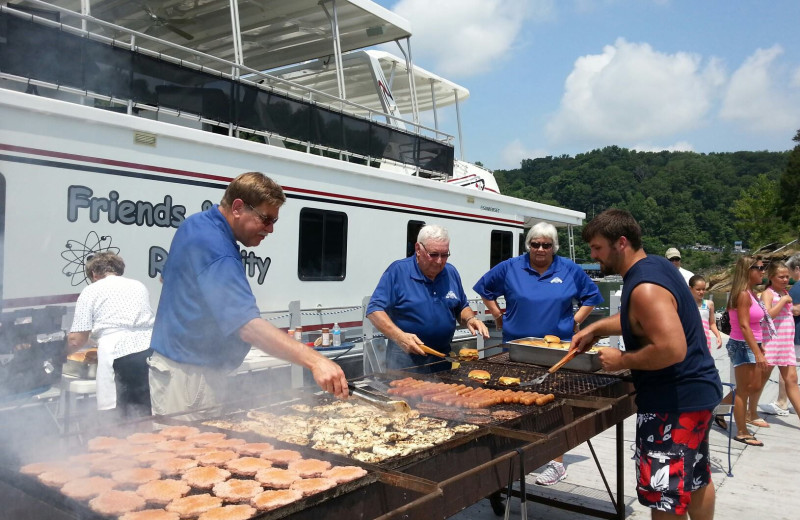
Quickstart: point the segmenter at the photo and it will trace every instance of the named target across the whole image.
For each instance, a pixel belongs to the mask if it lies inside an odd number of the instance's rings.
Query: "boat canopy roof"
[[[88,5],[90,16],[196,51],[184,56],[162,43],[144,38],[137,39],[136,45],[157,52],[165,52],[175,57],[218,70],[222,67],[222,63],[212,59],[203,60],[196,52],[235,62],[233,11],[237,9],[242,45],[243,64],[252,69],[263,71],[327,56],[334,54],[332,20],[335,12],[342,52],[369,47],[411,36],[410,22],[369,0],[149,0],[51,0],[47,2],[23,0],[14,4],[34,9],[34,13],[48,18],[51,5],[82,14],[82,5]],[[116,34],[112,28],[101,29],[93,26],[91,30],[108,36],[128,39],[127,35]],[[60,20],[66,24],[80,26],[78,19],[64,16]],[[224,72],[231,72],[226,66]]]
[[[397,107],[404,114],[411,114],[413,109],[408,69],[405,59],[381,50],[368,50],[351,52],[342,56],[343,70],[345,82],[346,99],[358,105],[381,111],[381,107],[376,86],[373,81],[370,69],[370,61],[378,63],[387,81]],[[469,97],[469,90],[464,87],[417,66],[413,66],[418,108],[421,112],[445,107],[463,101]],[[318,59],[271,72],[297,85],[319,91],[335,97],[338,93],[335,64],[331,60]],[[302,95],[303,91],[298,90],[297,94]]]

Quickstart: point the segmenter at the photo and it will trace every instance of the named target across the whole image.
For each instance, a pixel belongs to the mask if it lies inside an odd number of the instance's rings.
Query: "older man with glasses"
[[[450,256],[450,239],[446,229],[435,225],[426,225],[419,231],[413,256],[393,262],[383,274],[371,298],[366,311],[367,316],[376,328],[388,338],[386,365],[388,369],[417,367],[417,371],[429,373],[449,369],[449,363],[441,363],[441,358],[425,353],[423,345],[445,354],[449,353],[457,321],[474,335],[479,333],[488,339],[488,329],[469,306],[458,271],[448,260]]]
[[[272,232],[280,209],[286,199],[282,189],[276,182],[260,172],[248,172],[239,176],[228,185],[220,204],[186,218],[173,237],[163,275],[164,283],[155,320],[151,346],[154,352],[149,361],[150,394],[153,414],[160,415],[183,413],[181,419],[194,420],[216,413],[215,408],[225,400],[228,373],[241,364],[252,345],[267,353],[309,369],[318,385],[324,390],[341,397],[348,396],[347,382],[341,367],[315,351],[306,347],[260,317],[260,311],[242,265],[238,242],[247,247],[256,247]]]

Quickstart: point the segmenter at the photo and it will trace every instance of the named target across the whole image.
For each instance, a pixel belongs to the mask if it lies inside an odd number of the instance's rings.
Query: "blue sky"
[[[492,169],[518,167],[521,159],[566,154],[573,155],[609,145],[645,150],[689,150],[703,153],[748,150],[789,150],[794,144],[791,139],[800,127],[800,1],[791,0],[377,0],[379,4],[411,21],[414,63],[470,89],[470,96],[461,109],[466,161],[480,161]],[[440,112],[440,128],[456,135],[455,112],[451,109]],[[397,55],[396,46],[386,48]]]

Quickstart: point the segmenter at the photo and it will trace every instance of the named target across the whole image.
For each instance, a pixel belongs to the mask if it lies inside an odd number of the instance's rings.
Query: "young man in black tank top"
[[[612,348],[601,349],[599,354],[604,369],[610,371],[631,370],[637,392],[637,494],[641,503],[651,508],[652,518],[669,518],[688,514],[692,520],[713,519],[715,497],[708,456],[708,433],[713,410],[722,398],[721,384],[713,359],[708,351],[700,317],[686,282],[669,262],[659,256],[648,256],[641,246],[641,228],[629,212],[610,208],[597,216],[583,229],[583,238],[590,245],[592,258],[599,262],[604,273],[623,275],[623,290],[619,314],[594,323],[574,336],[571,349],[588,350],[600,336],[623,335],[625,352]]]

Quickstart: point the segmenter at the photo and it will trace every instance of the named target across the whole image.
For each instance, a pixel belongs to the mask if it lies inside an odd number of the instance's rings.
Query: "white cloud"
[[[783,53],[783,48],[779,45],[775,45],[768,49],[757,49],[732,76],[720,112],[720,119],[739,122],[748,129],[761,131],[792,132],[800,120],[800,93],[790,87],[800,87],[800,71],[795,71],[793,75],[787,71],[784,77],[784,72],[775,62]]]
[[[510,59],[509,52],[513,47],[526,20],[549,17],[554,8],[553,0],[401,0],[391,9],[397,14],[412,21],[412,51],[415,63],[431,64],[428,68],[445,77],[459,78],[485,73],[500,61]]]
[[[504,147],[501,153],[501,164],[498,168],[506,168],[508,169],[519,168],[523,159],[531,159],[545,157],[550,154],[541,149],[527,149],[519,139],[516,139]]]
[[[631,149],[642,152],[659,152],[663,151],[676,152],[690,152],[695,150],[691,143],[684,141],[679,141],[673,144],[665,146],[653,145],[649,143],[641,143],[631,146]]]
[[[584,56],[577,59],[565,83],[565,90],[559,109],[546,126],[548,137],[554,144],[571,143],[617,143],[622,145],[670,135],[695,128],[703,122],[711,110],[716,91],[724,81],[724,74],[721,64],[715,59],[708,60],[704,66],[699,55],[682,52],[668,54],[656,51],[648,43],[631,43],[621,38],[612,45],[605,46],[602,54]]]

